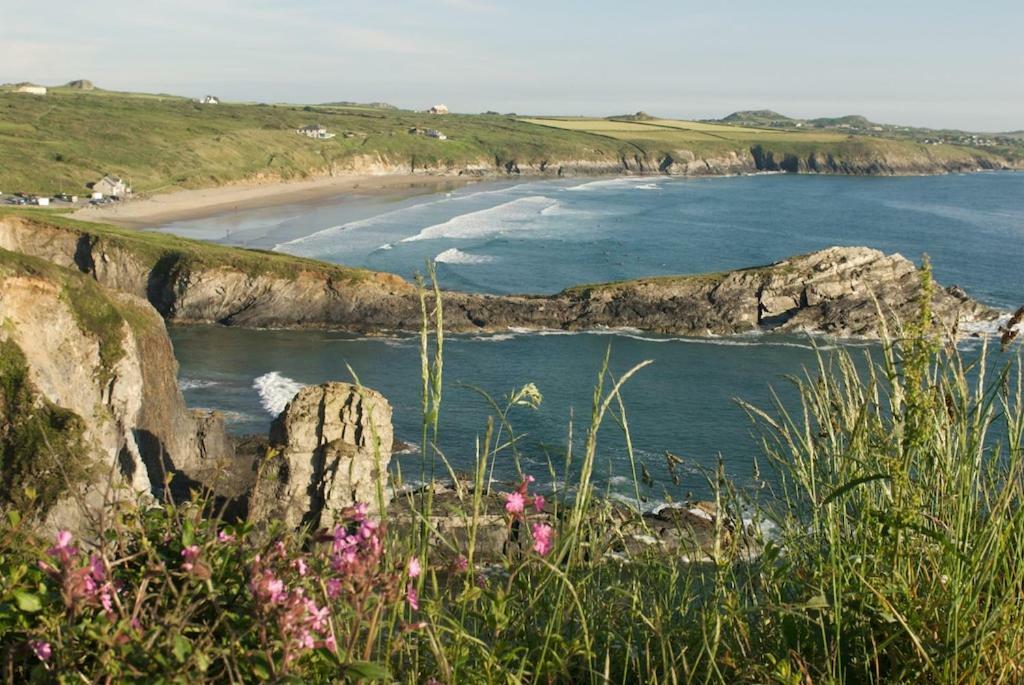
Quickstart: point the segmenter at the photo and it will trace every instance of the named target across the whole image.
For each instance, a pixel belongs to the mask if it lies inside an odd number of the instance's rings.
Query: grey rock
[[[368,503],[371,511],[379,511],[380,495],[387,495],[387,469],[391,456],[393,437],[391,423],[392,410],[387,400],[377,391],[339,382],[330,382],[300,390],[273,423],[270,432],[270,450],[259,465],[256,483],[249,505],[249,517],[252,522],[265,525],[276,520],[291,528],[307,525],[314,528],[334,526],[343,511],[358,502]]]

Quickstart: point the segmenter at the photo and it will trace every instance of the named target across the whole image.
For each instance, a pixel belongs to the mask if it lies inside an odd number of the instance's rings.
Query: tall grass
[[[636,474],[627,417],[619,391],[646,363],[616,378],[603,359],[585,427],[568,426],[565,459],[549,463],[548,477],[561,483],[543,511],[510,512],[512,486],[492,482],[494,462],[510,458],[520,468],[515,416],[542,403],[539,389],[528,383],[499,400],[482,393],[493,414],[477,438],[472,471],[453,480],[458,506],[443,513],[461,526],[443,526],[430,487],[421,495],[403,495],[415,525],[380,532],[381,549],[359,573],[340,576],[353,590],[322,602],[331,609],[330,631],[343,651],[320,643],[303,650],[266,627],[280,620],[253,584],[254,573],[274,569],[290,592],[299,587],[319,599],[313,576],[331,583],[330,553],[318,550],[339,531],[273,531],[261,535],[202,516],[201,502],[117,512],[113,526],[90,541],[118,581],[117,600],[133,607],[131,615],[82,603],[68,608],[54,579],[36,567],[45,546],[24,536],[20,517],[12,511],[0,545],[0,630],[6,679],[122,680],[178,682],[212,681],[470,683],[1012,683],[1024,681],[1024,473],[1021,359],[983,349],[968,360],[932,326],[926,298],[918,317],[861,359],[844,350],[818,356],[817,365],[795,379],[799,401],[761,408],[743,404],[762,432],[762,460],[770,472],[754,489],[733,486],[722,463],[708,475],[716,510],[708,543],[683,555],[650,543],[644,521],[599,497],[594,475],[601,426],[610,421],[626,434],[627,458]],[[438,294],[424,288],[421,344],[423,401],[422,478],[457,475],[436,445],[442,422],[443,314]],[[482,551],[495,527],[504,528],[510,540],[497,556]],[[205,578],[179,568],[182,553],[207,565]],[[539,544],[536,525],[552,524],[551,549]],[[297,575],[299,558],[322,576]],[[34,655],[43,640],[53,648],[46,661]],[[532,496],[532,486],[524,473],[518,491]],[[229,546],[218,542],[217,530],[236,536]]]

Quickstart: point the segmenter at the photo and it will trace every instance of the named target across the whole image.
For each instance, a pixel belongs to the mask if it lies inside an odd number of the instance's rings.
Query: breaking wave
[[[464,252],[456,248],[451,248],[440,253],[435,257],[435,261],[439,263],[454,264],[480,264],[489,263],[495,261],[495,257],[484,255],[475,255]]]
[[[259,396],[261,404],[268,413],[275,417],[282,412],[288,403],[305,385],[282,375],[276,370],[255,378],[253,385]]]
[[[415,235],[405,238],[400,242],[407,242],[443,238],[477,238],[489,236],[511,230],[535,228],[532,222],[545,210],[558,202],[546,196],[537,195],[515,199],[487,209],[479,210],[460,215],[441,223],[425,228]]]

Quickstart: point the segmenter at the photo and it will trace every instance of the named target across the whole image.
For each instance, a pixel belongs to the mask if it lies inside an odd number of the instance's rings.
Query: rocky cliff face
[[[388,401],[377,391],[338,382],[331,382],[300,390],[273,423],[270,433],[271,449],[261,464],[249,507],[249,519],[258,525],[278,521],[291,528],[306,525],[313,527],[332,527],[345,509],[359,502],[369,504],[371,510],[378,510],[387,491],[387,467],[391,457],[393,437],[391,421],[392,411]]]
[[[104,289],[85,276],[39,260],[0,250],[0,371],[2,428],[0,436],[3,463],[0,502],[26,504],[25,487],[36,490],[36,506],[44,527],[84,530],[103,503],[141,494],[161,495],[165,474],[181,472],[178,483],[187,483],[191,475],[231,456],[223,438],[224,427],[218,416],[202,416],[203,436],[197,435],[197,419],[186,408],[176,381],[177,366],[161,316],[142,299]]]
[[[356,156],[325,171],[324,175],[357,174],[402,174],[413,173],[485,177],[508,176],[551,176],[562,177],[641,174],[659,174],[677,176],[700,176],[746,174],[766,171],[808,174],[859,175],[891,175],[936,174],[1022,168],[1019,161],[967,148],[946,149],[940,154],[922,146],[906,145],[890,148],[868,141],[858,140],[824,145],[809,145],[806,151],[796,152],[791,144],[774,149],[771,145],[759,144],[709,152],[682,148],[656,151],[637,149],[633,154],[589,159],[554,158],[544,159],[525,159],[509,158],[481,159],[460,165],[421,165],[380,155]]]
[[[654,278],[574,288],[553,296],[492,296],[452,292],[443,293],[446,327],[453,332],[491,332],[509,328],[582,330],[599,327],[630,327],[656,332],[689,335],[717,335],[774,330],[861,336],[875,335],[882,320],[890,322],[912,315],[921,288],[913,263],[899,255],[887,255],[869,248],[835,247],[762,267],[718,274]],[[420,306],[415,287],[395,276],[351,271],[306,260],[293,260],[288,270],[260,268],[261,254],[180,240],[179,247],[152,254],[141,247],[132,248],[97,233],[45,224],[18,217],[0,218],[0,247],[20,250],[87,273],[106,286],[145,296],[169,320],[255,327],[321,327],[365,333],[419,329]],[[953,331],[963,322],[994,319],[998,314],[966,297],[960,290],[936,290],[932,305],[939,322]],[[201,260],[187,254],[186,249],[212,251]]]

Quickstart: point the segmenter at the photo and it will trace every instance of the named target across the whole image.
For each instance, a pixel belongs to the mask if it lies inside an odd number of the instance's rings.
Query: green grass
[[[617,159],[624,146],[591,135],[544,128],[503,116],[467,115],[432,116],[420,113],[355,107],[230,104],[205,106],[180,97],[55,89],[43,97],[0,91],[0,190],[48,193],[85,191],[85,185],[109,172],[127,178],[139,192],[210,186],[259,177],[294,179],[381,162],[400,167],[460,167],[471,163],[538,162],[551,159]],[[339,136],[322,142],[295,134],[296,127],[319,122]],[[438,127],[450,137],[446,142],[407,133],[410,127]]]
[[[331,538],[277,530],[269,538],[240,525],[226,527],[237,540],[219,541],[224,522],[201,516],[202,506],[121,509],[94,551],[119,582],[115,607],[105,614],[95,601],[68,606],[58,574],[37,568],[48,542],[32,540],[15,512],[0,532],[0,643],[6,673],[45,680],[57,668],[81,681],[283,682],[518,683],[772,683],[778,685],[884,683],[1020,683],[1024,640],[1024,380],[1019,353],[968,361],[931,330],[926,297],[918,316],[873,354],[824,353],[794,382],[798,399],[763,409],[743,404],[764,437],[752,484],[743,489],[729,481],[722,466],[707,474],[718,514],[704,556],[688,560],[654,549],[622,550],[623,518],[599,499],[593,477],[604,423],[626,432],[627,457],[635,464],[621,388],[643,365],[618,378],[599,368],[590,414],[566,454],[549,465],[550,477],[571,486],[552,496],[556,544],[546,556],[514,545],[493,565],[474,559],[475,536],[484,522],[490,470],[497,459],[520,464],[514,422],[542,400],[529,385],[501,399],[484,398],[492,413],[475,445],[476,462],[461,498],[470,538],[462,541],[430,529],[431,494],[414,504],[423,525],[383,536],[384,557],[373,556],[359,571],[343,573],[343,599],[328,601],[322,582],[334,573],[325,562]],[[260,565],[332,612],[330,626],[341,647],[336,654],[318,645],[297,650],[282,616],[249,589]],[[435,444],[442,430],[443,316],[436,292],[423,294],[422,375],[423,393],[423,473],[449,468]],[[31,655],[29,639],[52,642],[53,656],[45,663]],[[185,548],[191,548],[202,573],[180,568]],[[468,573],[451,566],[452,549],[466,551]],[[405,570],[410,556],[418,556],[424,574],[411,579]],[[407,587],[417,589],[418,610],[402,600]],[[64,573],[73,576],[89,562],[81,554]],[[295,572],[300,558],[313,573]]]
[[[744,151],[757,144],[774,146],[780,154],[796,151],[798,143],[826,154],[852,137],[827,131],[789,131],[674,120],[629,121],[564,117],[523,118],[494,115],[430,115],[414,112],[353,106],[232,103],[202,105],[182,97],[55,88],[46,97],[0,91],[0,188],[3,192],[84,193],[88,184],[108,173],[126,177],[137,192],[152,193],[182,188],[208,187],[246,180],[298,179],[335,172],[359,171],[383,165],[391,169],[458,171],[472,165],[498,170],[510,162],[538,165],[556,160],[613,163],[641,151],[654,159],[684,149],[699,155]],[[867,137],[851,138],[873,154],[925,154],[935,149],[910,142]],[[297,135],[293,130],[308,123],[321,123],[338,136],[321,142]],[[449,138],[441,141],[407,133],[412,127],[441,129]],[[987,152],[950,146],[945,156],[993,155]]]

